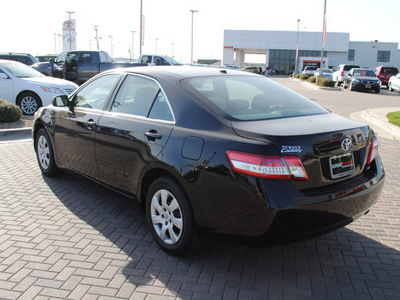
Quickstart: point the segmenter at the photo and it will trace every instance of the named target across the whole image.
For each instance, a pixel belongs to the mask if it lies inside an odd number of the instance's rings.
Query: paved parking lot
[[[180,258],[169,256],[159,249],[152,239],[139,205],[94,183],[67,173],[53,179],[42,177],[36,161],[31,141],[0,142],[0,299],[283,299],[400,299],[400,172],[400,142],[381,138],[381,154],[386,168],[387,176],[383,192],[378,202],[367,215],[344,228],[317,238],[268,248],[256,248],[214,240],[206,240],[198,253]],[[358,110],[366,109],[362,105],[377,105],[377,95],[336,91],[309,90],[293,81],[278,79],[283,83],[291,86],[320,104],[344,115],[356,110],[357,103],[344,104],[358,101]],[[380,97],[386,97],[391,106],[400,99],[399,95],[387,95],[383,93]]]

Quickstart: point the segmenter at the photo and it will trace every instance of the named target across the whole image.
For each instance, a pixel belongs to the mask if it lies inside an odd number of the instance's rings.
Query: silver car
[[[333,70],[326,68],[318,68],[314,74],[314,76],[322,76],[329,79],[332,79]]]

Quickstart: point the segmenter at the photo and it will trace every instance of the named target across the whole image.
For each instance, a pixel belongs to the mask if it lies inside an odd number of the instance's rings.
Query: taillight
[[[371,142],[371,143],[369,147],[367,163],[368,165],[378,156],[379,152],[379,142],[377,137],[374,137]]]
[[[309,180],[300,158],[296,156],[274,156],[260,155],[228,150],[227,155],[228,159],[232,168],[236,172],[259,178],[281,180]]]
[[[341,76],[345,76],[344,72],[342,70],[341,75]]]

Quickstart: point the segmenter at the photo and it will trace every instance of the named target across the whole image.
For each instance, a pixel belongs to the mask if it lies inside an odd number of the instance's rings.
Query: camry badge
[[[350,150],[352,146],[352,142],[350,138],[346,138],[342,141],[341,146],[344,151],[348,151]]]

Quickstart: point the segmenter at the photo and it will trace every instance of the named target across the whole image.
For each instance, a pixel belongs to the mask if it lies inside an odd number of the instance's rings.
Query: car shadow
[[[128,284],[121,287],[128,298],[137,292],[177,297],[181,299],[238,299],[279,299],[288,297],[321,298],[353,298],[362,299],[391,297],[396,298],[400,293],[400,252],[393,247],[399,247],[397,235],[384,238],[388,245],[379,242],[380,235],[388,235],[379,228],[374,231],[369,221],[375,219],[374,215],[367,215],[349,226],[315,238],[268,247],[249,246],[239,242],[233,243],[223,239],[217,239],[210,236],[206,237],[197,252],[181,257],[170,256],[160,249],[151,236],[145,217],[140,204],[79,176],[65,173],[57,178],[42,177],[56,197],[77,217],[98,232],[99,237],[104,237],[128,257],[118,263]]]

